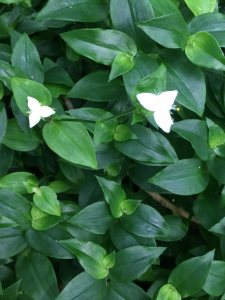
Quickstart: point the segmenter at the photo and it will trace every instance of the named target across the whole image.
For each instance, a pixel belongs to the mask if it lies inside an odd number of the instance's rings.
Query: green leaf
[[[3,296],[0,296],[0,299],[3,300],[14,300],[18,299],[17,296],[18,296],[21,282],[21,280],[18,281],[14,283],[14,284],[10,286],[5,289],[4,288],[3,295]],[[0,294],[1,295],[1,292]]]
[[[44,86],[37,82],[35,82],[31,80],[14,77],[11,81],[13,93],[16,101],[19,108],[24,114],[28,116],[27,112],[31,109],[28,108],[28,101],[27,97],[29,96],[34,98],[38,100],[41,104],[43,106],[50,106],[52,101],[52,97],[50,93]]]
[[[121,283],[113,281],[109,281],[108,285],[107,286],[106,299],[111,300],[135,300],[133,299],[140,300],[150,300],[150,299],[144,291],[137,285],[131,282],[127,283]]]
[[[213,193],[206,193],[208,194],[199,195],[197,199],[194,202],[193,208],[194,212],[194,213],[203,226],[207,229],[209,229],[214,225],[220,221],[224,216],[224,210],[221,209],[220,197],[221,196]]]
[[[9,63],[11,62],[12,48],[10,45],[6,44],[0,44],[0,48],[1,52],[0,56],[0,60],[2,60]]]
[[[102,20],[107,17],[108,9],[108,5],[105,1],[101,0],[95,0],[97,1],[89,0],[85,0],[81,2],[78,0],[71,0],[64,2],[55,2],[54,0],[50,0],[39,13],[36,19],[38,21],[45,19],[64,20],[68,21],[87,22],[97,22]]]
[[[185,261],[180,264],[174,269],[172,271],[169,277],[168,283],[175,287],[178,292],[182,298],[187,298],[185,297],[191,296],[197,293],[202,289],[205,284],[210,271],[214,255],[214,251],[212,251],[203,256],[192,258]]]
[[[158,43],[162,45],[167,48],[174,48],[172,49],[180,48],[184,50],[187,44],[188,37],[190,34],[186,23],[183,18],[181,14],[176,12],[174,13],[155,18],[154,19],[136,23],[138,27],[142,29],[148,36]]]
[[[139,205],[140,205],[141,201],[142,200],[124,200],[121,204],[121,208],[124,213],[128,215],[133,214]]]
[[[70,238],[70,235],[65,231],[61,225],[58,225],[50,229],[43,231],[38,231],[34,229],[30,229],[26,231],[25,235],[27,242],[31,247],[37,251],[41,252],[43,255],[60,259],[71,259],[75,258],[75,255],[73,254],[58,243],[58,240],[66,240]]]
[[[1,228],[0,231],[0,258],[5,258],[12,257],[18,254],[22,251],[27,247],[27,243],[25,237],[24,232],[16,228]]]
[[[47,186],[50,187],[56,194],[58,193],[62,193],[68,191],[71,187],[70,185],[62,181],[56,180],[54,181],[53,181]]]
[[[105,234],[106,232],[110,227],[114,221],[114,219],[109,208],[109,206],[106,202],[102,201],[99,202],[95,203],[94,203],[88,206],[81,211],[73,217],[67,221],[71,224],[76,225],[93,233],[98,234]]]
[[[58,286],[56,276],[52,265],[48,258],[41,254],[35,251],[31,251],[30,253],[24,253],[20,255],[17,261],[16,266],[16,274],[17,278],[22,279],[21,288],[22,286],[23,291],[33,299],[40,300],[54,300],[58,295]]]
[[[14,155],[14,151],[11,149],[7,147],[3,144],[0,144],[0,157],[4,157],[4,160],[0,160],[0,178],[1,178],[6,175],[8,170],[12,163]]]
[[[36,206],[41,210],[49,214],[60,216],[61,214],[60,206],[59,205],[59,201],[57,200],[57,196],[55,192],[49,187],[45,186],[43,186],[35,190],[35,193],[33,197],[33,200]]]
[[[177,102],[201,116],[204,112],[206,99],[206,87],[204,75],[199,67],[192,64],[187,58],[183,51],[179,50],[172,50],[164,48],[160,52],[160,59],[165,66],[167,71],[167,90],[177,90],[178,94],[176,98],[176,102]],[[181,64],[184,67],[180,68]]]
[[[34,206],[31,211],[32,219],[32,227],[37,230],[46,230],[53,227],[58,224],[59,224],[61,220],[60,217],[51,215],[47,213],[44,212],[35,206]]]
[[[206,171],[204,165],[202,161],[198,159],[193,158],[191,159],[185,159],[178,162],[171,166],[167,167],[149,180],[149,182],[159,186],[175,194],[184,195],[190,195],[197,194],[205,190],[209,182],[209,175]]]
[[[225,141],[225,134],[223,130],[216,124],[211,120],[208,118],[206,118],[206,120],[209,130],[209,144],[212,149],[214,149],[218,146],[224,143]]]
[[[31,226],[31,205],[29,201],[27,199],[20,195],[12,191],[4,189],[5,190],[0,190],[0,216],[4,216],[10,219],[16,223],[19,224],[19,229],[24,230],[28,230]]]
[[[149,206],[144,204],[140,204],[132,215],[126,215],[124,214],[120,219],[123,227],[128,231],[136,235],[143,237],[150,238],[158,236],[163,236],[170,235],[171,231],[168,224],[166,223],[164,219],[158,212],[158,211],[153,208]]]
[[[185,0],[185,1],[187,5],[194,14],[195,16],[207,13],[213,12],[216,5],[216,1],[206,0]]]
[[[5,106],[3,102],[0,102],[0,130],[1,128],[0,135],[0,143],[1,143],[6,133],[7,127],[7,117],[5,109]]]
[[[38,147],[39,143],[39,141],[37,137],[33,135],[30,137],[25,134],[18,125],[16,119],[10,119],[8,121],[6,133],[3,139],[2,143],[8,147],[14,150],[21,151],[29,151],[33,150]]]
[[[39,54],[35,46],[30,39],[27,34],[28,33],[24,33],[17,42],[13,50],[12,57],[12,65],[23,71],[27,76],[28,78],[43,84],[44,80],[44,73],[42,64],[40,59]]]
[[[188,39],[188,43],[185,49],[185,52],[190,61],[195,64],[199,66],[224,71],[225,69],[225,60],[224,55],[218,43],[213,36],[206,32],[198,32],[197,34],[193,35]]]
[[[59,241],[60,244],[73,253],[77,256],[79,262],[88,274],[97,279],[101,279],[106,277],[108,275],[108,271],[103,264],[103,260],[104,258],[107,254],[106,250],[102,247],[94,243],[88,241],[84,241],[76,239],[69,239],[65,241]]]
[[[147,271],[147,270],[155,261],[165,250],[165,248],[155,247],[135,246],[116,252],[115,264],[113,268],[109,269],[109,278],[114,281],[125,282],[133,281],[138,278]]]
[[[17,227],[18,225],[17,223],[6,217],[2,216],[0,216],[0,228],[4,228]]]
[[[85,76],[75,84],[75,86],[71,89],[67,95],[68,97],[79,98],[88,100],[92,101],[103,102],[114,100],[118,100],[123,98],[126,96],[126,92],[123,85],[122,86],[122,81],[118,78],[112,81],[113,82],[108,82],[109,73],[104,71],[100,71],[98,72],[92,73]]]
[[[225,184],[225,158],[219,157],[217,156],[207,162],[207,164],[209,171],[213,176],[216,179],[220,182],[224,184]]]
[[[98,145],[102,143],[108,143],[114,140],[114,135],[116,128],[117,124],[118,124],[116,119],[113,119],[115,120],[104,122],[96,122],[95,128],[94,131],[94,141],[95,145]]]
[[[110,11],[113,24],[113,27],[117,30],[124,32],[133,38],[139,48],[143,51],[148,54],[153,50],[155,43],[147,38],[146,34],[141,31],[134,22],[139,22],[147,20],[154,18],[154,13],[151,5],[148,0],[140,1],[134,0],[128,1],[130,0],[121,0],[119,6],[117,0],[112,0],[110,3]]]
[[[57,66],[52,68],[45,73],[45,82],[56,83],[63,84],[67,85],[71,87],[74,86],[74,83],[72,79],[66,71],[61,67],[60,67]]]
[[[159,290],[156,300],[167,300],[165,299],[172,300],[181,300],[181,296],[180,295],[177,291],[172,285],[168,284],[165,285]]]
[[[224,229],[225,227],[225,218],[222,219],[216,224],[209,229],[209,231],[220,237],[225,237]]]
[[[27,77],[25,73],[21,70],[12,66],[8,63],[4,61],[0,61],[0,80],[10,91],[12,90],[11,83],[11,79],[14,77],[21,77],[26,79]]]
[[[69,283],[63,290],[61,294],[55,299],[58,300],[84,300],[90,298],[88,299],[93,299],[97,296],[99,300],[102,300],[104,296],[106,290],[106,286],[105,279],[99,280],[96,279],[92,277],[88,274],[88,273],[84,272],[77,276],[71,281]]]
[[[126,140],[134,139],[138,139],[126,125],[122,124],[121,124],[116,127],[116,133],[114,135],[115,140],[119,142],[128,141]]]
[[[97,180],[98,180],[101,187],[103,191],[105,199],[110,206],[111,211],[113,216],[116,218],[118,218],[122,216],[123,212],[121,208],[121,204],[126,198],[126,194],[125,192],[119,184],[113,181],[105,179],[106,178],[96,176]]]
[[[179,216],[169,215],[168,216],[164,216],[164,218],[166,222],[169,226],[171,230],[171,235],[166,236],[162,236],[156,237],[157,240],[164,241],[178,241],[182,239],[187,233],[188,229],[188,227],[186,224],[186,223],[183,218]]]
[[[34,130],[29,127],[29,118],[25,115],[22,113],[17,104],[14,97],[12,95],[11,101],[11,105],[13,113],[19,126],[25,134],[31,137],[33,131]]]
[[[225,291],[225,262],[223,261],[214,261],[213,260],[211,269],[206,282],[203,288],[209,295],[217,297],[222,295]]]
[[[110,269],[111,268],[115,265],[115,251],[113,251],[113,252],[105,256],[103,260],[103,265],[104,265],[106,269]]]
[[[169,0],[149,0],[152,6],[155,16],[157,17],[170,14],[175,12],[179,12],[179,11],[175,5]]]
[[[191,35],[195,34],[200,31],[204,31],[209,33],[210,34],[216,39],[220,46],[220,47],[224,47],[225,46],[225,42],[224,35],[225,31],[224,24],[225,18],[224,14],[220,13],[206,13],[201,15],[200,15],[193,18],[188,24],[189,29]]]
[[[215,155],[212,149],[210,149],[208,142],[208,131],[207,126],[205,121],[197,120],[192,120],[194,119],[190,120],[185,120],[178,122],[176,122],[172,125],[171,130],[174,131],[184,138],[190,142],[196,153],[199,157],[201,160],[206,161],[212,159]]]
[[[133,67],[134,66],[133,57],[125,53],[121,53],[117,55],[113,61],[111,70],[109,78],[109,82],[110,81],[121,75],[122,75],[130,71]]]
[[[162,63],[159,68],[156,71],[140,80],[134,88],[132,92],[131,99],[134,104],[139,104],[138,100],[137,100],[136,96],[141,93],[152,93],[156,95],[166,90],[166,78],[167,74],[166,72],[166,68]]]
[[[148,56],[141,52],[137,52],[137,54],[134,59],[134,65],[133,69],[123,75],[124,84],[126,89],[129,96],[132,94],[133,89],[141,79],[146,77],[157,70],[159,66],[155,59],[152,58]]]
[[[174,150],[168,140],[161,134],[154,130],[152,130],[141,125],[136,124],[127,127],[139,138],[134,140],[129,140],[122,142],[114,141],[114,144],[117,149],[118,150],[125,155],[141,163],[149,165],[163,165],[174,164],[178,159],[176,154]]]
[[[135,44],[133,40],[129,36],[122,32],[114,30],[92,29],[81,29],[59,34],[63,39],[73,50],[79,54],[87,57],[94,60],[96,62],[101,63],[107,65],[112,65],[114,59],[119,53],[123,52],[131,56],[136,55],[137,49]]]
[[[93,144],[91,139],[87,131],[82,123],[75,122],[59,121],[55,121],[50,123],[46,123],[43,129],[43,136],[48,146],[52,150],[61,157],[70,162],[81,165],[90,167],[96,169],[97,165]]]
[[[19,194],[26,194],[27,192],[27,191],[23,183],[25,180],[26,182],[30,175],[31,177],[31,173],[23,172],[15,172],[1,178],[0,181],[0,188],[3,189],[7,189],[15,192]]]
[[[156,243],[154,238],[146,238],[138,236],[129,232],[125,230],[121,224],[121,222],[116,222],[111,226],[110,231],[110,237],[113,243],[119,251],[133,246],[148,246],[155,247]]]

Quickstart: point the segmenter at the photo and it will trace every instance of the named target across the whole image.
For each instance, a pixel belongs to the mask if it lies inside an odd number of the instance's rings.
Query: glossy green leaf
[[[109,278],[114,281],[125,282],[134,281],[132,280],[136,279],[146,272],[147,270],[154,262],[165,250],[165,248],[155,247],[134,246],[120,251],[116,253],[115,264],[113,268],[109,269]]]
[[[17,223],[6,217],[2,216],[0,216],[0,228],[4,228],[17,227],[18,225]]]
[[[19,228],[22,230],[26,230],[30,228],[31,226],[31,205],[27,199],[20,195],[12,191],[4,189],[5,190],[0,190],[0,216],[4,216],[19,224]]]
[[[50,105],[52,101],[52,97],[50,93],[44,86],[37,82],[30,80],[16,77],[11,80],[12,88],[16,102],[18,106],[23,113],[28,116],[28,111],[30,111],[29,107],[28,106],[28,101],[27,97],[29,96],[34,98],[38,100],[41,104],[43,106],[50,106]]]
[[[57,199],[57,195],[50,187],[44,186],[37,189],[36,188],[35,193],[33,199],[33,200],[36,206],[43,211],[49,214],[60,216],[61,214],[60,205],[59,207],[59,202]]]
[[[134,298],[137,300],[148,300],[150,299],[144,291],[139,286],[134,284],[135,283],[128,282],[130,283],[123,283],[112,281],[110,281],[107,286],[106,299],[111,300],[133,300]]]
[[[27,242],[32,248],[49,257],[52,257],[60,259],[71,259],[75,258],[75,255],[73,254],[58,243],[58,240],[65,240],[70,238],[70,235],[59,225],[56,226],[50,229],[43,231],[37,231],[34,229],[29,229],[25,234],[25,235]]]
[[[0,179],[0,188],[3,189],[7,189],[15,192],[19,194],[26,194],[27,192],[27,191],[23,183],[25,181],[27,181],[28,177],[31,176],[31,173],[25,172],[16,172],[5,176]]]
[[[124,32],[133,38],[139,48],[147,54],[151,52],[154,47],[155,43],[147,37],[145,33],[140,30],[134,22],[139,22],[147,20],[154,18],[154,13],[151,5],[149,1],[145,0],[140,2],[141,1],[133,0],[132,1],[124,0],[118,2],[118,0],[114,0],[110,2],[110,11],[113,24],[115,29]]]
[[[171,129],[190,142],[196,153],[199,157],[201,160],[206,161],[212,159],[215,155],[212,149],[210,149],[208,142],[208,132],[207,125],[205,121],[197,120],[192,120],[194,119],[190,120],[184,120],[179,122],[175,122],[172,126]]]
[[[103,102],[120,99],[126,96],[126,92],[124,88],[120,79],[116,79],[111,82],[108,82],[109,72],[99,71],[101,72],[92,73],[84,77],[79,81],[75,85],[69,92],[67,95],[68,97],[79,98],[88,100],[92,101]]]
[[[129,55],[133,56],[136,54],[137,50],[136,46],[133,40],[129,36],[124,33],[120,31],[113,30],[93,29],[82,29],[80,30],[76,30],[64,33],[60,35],[63,39],[73,50],[79,54],[87,57],[99,63],[107,65],[111,65],[115,57],[121,52],[123,52]]]
[[[114,144],[117,149],[125,155],[141,163],[151,165],[165,165],[174,164],[178,159],[176,154],[174,150],[168,140],[161,134],[156,131],[137,124],[130,126],[128,126],[132,133],[136,135],[139,138],[134,140],[129,140],[122,142],[114,141]]]
[[[224,24],[225,18],[224,14],[220,13],[206,13],[197,16],[191,20],[188,24],[189,29],[191,35],[195,34],[200,31],[204,31],[210,33],[217,41],[221,47],[225,47],[225,40],[224,35],[225,31]]]
[[[11,149],[7,147],[3,144],[1,144],[0,147],[0,156],[5,158],[3,159],[5,160],[0,160],[0,178],[1,178],[6,175],[9,168],[11,166],[14,155],[14,151]]]
[[[178,265],[171,273],[169,277],[168,283],[175,287],[178,292],[181,296],[183,298],[193,295],[197,293],[202,289],[205,284],[210,271],[214,255],[214,251],[212,251],[203,256],[192,258],[185,261]]]
[[[55,121],[50,123],[46,123],[43,129],[43,136],[48,146],[56,153],[63,158],[73,163],[81,165],[90,167],[96,169],[97,165],[93,144],[91,139],[83,124],[77,122],[61,121]]]
[[[209,231],[220,237],[224,237],[225,235],[224,229],[225,225],[225,218],[222,219],[216,224],[209,229]]]
[[[167,284],[163,286],[159,291],[156,299],[159,300],[163,300],[167,299],[172,300],[181,300],[181,296],[180,295],[177,291],[172,285],[168,284]]]
[[[224,183],[225,185],[225,158],[216,156],[216,157],[207,162],[207,164],[209,171],[213,176],[216,179],[222,183]]]
[[[157,185],[175,194],[184,195],[190,195],[197,194],[205,190],[209,182],[209,174],[206,172],[205,167],[202,161],[198,159],[192,158],[194,159],[185,159],[178,162],[171,166],[167,167],[149,180],[149,182]]]
[[[115,265],[115,251],[113,251],[113,252],[105,256],[103,260],[103,265],[104,265],[106,269],[110,269],[111,268]]]
[[[107,16],[108,10],[108,5],[102,0],[95,0],[97,1],[89,0],[85,0],[81,2],[78,0],[70,0],[66,2],[55,2],[54,0],[50,0],[44,7],[40,12],[37,17],[38,21],[45,19],[62,20],[70,21],[85,22],[97,22],[103,20]]]
[[[126,194],[125,192],[119,184],[113,181],[105,179],[106,178],[101,177],[97,177],[97,178],[102,189],[104,194],[104,196],[107,202],[110,206],[111,211],[114,217],[117,218],[121,217],[123,213],[122,209],[121,208],[121,204],[126,198]]]
[[[30,137],[25,134],[18,125],[16,119],[11,119],[9,120],[8,120],[6,133],[3,139],[3,144],[10,148],[14,150],[21,151],[29,151],[33,150],[38,147],[39,143],[39,142],[38,138],[34,135]]]
[[[187,58],[183,51],[179,50],[164,49],[160,50],[160,59],[165,66],[167,71],[167,90],[177,90],[178,94],[175,101],[199,115],[202,116],[205,107],[206,97],[206,86],[204,76],[199,67],[192,64]],[[182,68],[180,67],[182,64]]]
[[[3,300],[14,300],[18,299],[17,297],[18,295],[21,283],[21,280],[20,280],[16,282],[10,286],[5,289],[4,288],[3,295],[3,296],[0,296],[0,299]],[[1,295],[1,292],[0,294]]]
[[[14,97],[12,97],[11,100],[11,105],[13,113],[20,128],[21,128],[24,133],[30,137],[32,135],[33,129],[32,130],[29,126],[29,118],[25,115],[22,113],[17,104]]]
[[[21,70],[17,68],[12,66],[8,63],[4,61],[0,61],[0,81],[10,90],[12,90],[11,83],[11,79],[14,77],[19,77],[24,78],[26,79],[27,77],[25,73]]]
[[[88,274],[88,273],[84,272],[77,276],[71,281],[69,283],[64,289],[60,295],[55,299],[58,300],[84,300],[93,299],[97,296],[98,298],[102,300],[104,296],[106,290],[106,286],[105,279],[99,280],[92,277]],[[73,288],[76,286],[76,289]]]
[[[69,239],[65,241],[60,241],[60,244],[70,251],[76,255],[80,263],[87,273],[91,275],[93,277],[97,279],[101,279],[104,278],[108,275],[108,271],[105,267],[103,263],[103,259],[107,254],[106,250],[102,247],[94,243],[88,241],[88,242],[76,239]]]
[[[111,226],[110,231],[110,237],[113,243],[117,248],[118,250],[122,250],[133,246],[146,246],[155,247],[156,243],[154,238],[149,238],[141,237],[137,235],[131,233],[125,230],[121,224],[121,222],[116,222]]]
[[[121,208],[124,213],[128,215],[133,214],[134,212],[141,202],[141,200],[127,200],[129,199],[125,200],[121,203]]]
[[[111,70],[109,78],[109,82],[110,81],[121,75],[122,75],[130,71],[133,67],[134,66],[133,57],[126,54],[122,52],[123,53],[118,54],[113,61]]]
[[[209,295],[218,297],[225,293],[225,262],[223,261],[214,261],[213,260],[212,265],[209,275],[205,284],[203,288]]]
[[[155,18],[154,19],[136,23],[138,27],[142,29],[147,35],[158,43],[162,45],[167,48],[174,48],[172,49],[180,48],[184,50],[187,44],[189,33],[188,27],[180,13],[174,13]]]
[[[171,0],[150,0],[150,2],[151,4],[156,17],[157,17],[170,14],[175,12],[179,12],[177,8]]]
[[[161,215],[155,209],[150,206],[144,204],[140,204],[132,215],[126,215],[124,214],[120,219],[123,227],[128,231],[139,236],[143,237],[150,238],[158,236],[166,236],[171,234],[171,231],[169,226],[165,221]]]
[[[206,0],[185,0],[186,3],[191,10],[194,14],[196,16],[207,13],[209,13],[213,12],[216,4],[216,1]]]
[[[212,149],[214,149],[218,146],[224,143],[225,141],[225,134],[223,130],[216,124],[211,120],[207,118],[206,117],[206,121],[209,129],[209,144]]]
[[[40,300],[54,300],[58,295],[58,288],[57,281],[53,267],[51,263],[47,257],[35,251],[31,251],[30,253],[24,253],[20,255],[17,261],[16,266],[16,275],[18,279],[22,279],[21,287],[26,293],[28,295],[33,299]]]
[[[68,86],[72,87],[74,84],[73,80],[72,79],[66,71],[61,67],[57,67],[59,66],[52,68],[45,73],[45,82],[55,83],[68,85]]]
[[[0,143],[1,143],[6,133],[7,127],[7,117],[4,104],[3,102],[0,102]]]
[[[28,36],[27,33],[24,33],[17,42],[13,50],[12,57],[12,65],[23,71],[27,76],[28,78],[40,83],[44,83],[44,73],[43,68],[37,49]]]
[[[106,202],[102,201],[96,203],[94,203],[88,206],[81,211],[73,217],[68,221],[70,224],[77,225],[80,227],[89,231],[96,234],[105,234],[106,232],[110,227],[114,221],[114,219],[109,208],[109,206]]]
[[[191,36],[188,41],[187,47],[185,48],[185,52],[190,61],[195,64],[202,67],[210,68],[224,71],[225,69],[225,60],[224,55],[218,43],[214,37],[208,33],[206,32],[199,32],[196,34]]]
[[[1,228],[0,231],[0,258],[5,258],[12,257],[18,254],[22,251],[27,247],[27,243],[26,241],[24,232],[16,228]]]

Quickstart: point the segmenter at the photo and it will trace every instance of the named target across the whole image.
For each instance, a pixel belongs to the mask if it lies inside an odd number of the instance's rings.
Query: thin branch
[[[186,219],[188,219],[190,214],[181,207],[179,207],[175,205],[165,198],[159,194],[150,192],[145,190],[145,192],[149,195],[156,201],[163,206],[172,211],[174,215],[177,215],[182,217]],[[198,219],[194,216],[191,219],[191,221],[199,225],[201,225],[201,224]]]
[[[73,110],[74,108],[74,107],[70,99],[66,97],[64,97],[64,102],[66,106],[69,110]]]

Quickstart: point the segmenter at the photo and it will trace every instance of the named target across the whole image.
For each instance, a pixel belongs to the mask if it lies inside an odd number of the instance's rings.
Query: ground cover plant
[[[178,300],[182,298],[201,300],[225,299],[225,97],[224,82],[225,60],[223,50],[225,43],[225,1],[205,0],[36,0],[0,0],[0,246],[0,300]]]

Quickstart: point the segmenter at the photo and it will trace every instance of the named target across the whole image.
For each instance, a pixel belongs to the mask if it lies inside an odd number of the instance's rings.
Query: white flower
[[[52,108],[51,108],[47,106],[41,106],[41,105],[38,100],[37,100],[34,98],[28,96],[28,106],[31,111],[29,113],[29,120],[30,128],[31,128],[37,124],[40,120],[43,116],[43,118],[48,117],[56,113],[55,112]]]
[[[173,105],[178,93],[178,91],[166,91],[168,92],[164,92],[157,96],[153,94],[149,93],[142,93],[137,95],[137,98],[141,105],[146,109],[154,112],[154,117],[155,121],[160,128],[164,131],[168,133],[170,132],[170,128],[173,123],[172,118],[171,120],[170,110],[176,110],[175,106]]]

